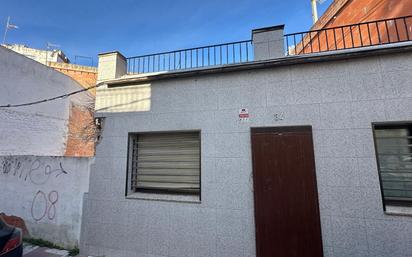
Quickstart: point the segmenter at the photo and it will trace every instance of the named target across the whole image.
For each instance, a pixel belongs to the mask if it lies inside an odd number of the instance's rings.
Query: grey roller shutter
[[[143,134],[135,135],[132,140],[132,152],[133,156],[132,165],[132,190],[137,191],[159,191],[181,193],[199,193],[200,185],[200,137],[199,132],[183,133],[163,133]]]

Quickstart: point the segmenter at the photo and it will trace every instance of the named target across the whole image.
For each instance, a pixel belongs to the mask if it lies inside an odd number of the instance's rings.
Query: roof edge
[[[111,51],[100,53],[99,52],[98,57],[106,55],[110,55],[115,54],[120,55],[122,58],[127,59],[123,54],[116,50],[117,51]]]
[[[109,86],[124,86],[130,84],[141,84],[157,80],[163,80],[167,79],[189,77],[219,73],[232,72],[257,69],[262,69],[290,65],[321,62],[332,61],[353,58],[368,57],[376,55],[383,55],[408,51],[412,51],[412,42],[404,42],[389,45],[365,47],[360,50],[359,48],[326,52],[315,54],[309,54],[283,57],[275,59],[228,65],[214,67],[168,72],[145,76],[141,74],[135,77],[130,76],[108,81],[104,81],[100,82]]]
[[[266,27],[253,29],[252,30],[252,34],[255,33],[267,32],[268,31],[279,30],[284,29],[285,25],[286,24],[282,24],[278,25]]]

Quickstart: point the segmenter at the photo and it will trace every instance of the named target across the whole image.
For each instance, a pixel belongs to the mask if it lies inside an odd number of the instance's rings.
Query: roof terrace
[[[136,74],[186,70],[255,62],[255,61],[268,60],[289,56],[304,55],[311,55],[331,51],[337,51],[349,49],[412,41],[412,16],[407,16],[381,20],[379,20],[323,29],[288,34],[284,34],[284,25],[270,27],[252,30],[252,38],[247,40],[171,51],[130,57],[126,58],[127,64],[127,74]]]

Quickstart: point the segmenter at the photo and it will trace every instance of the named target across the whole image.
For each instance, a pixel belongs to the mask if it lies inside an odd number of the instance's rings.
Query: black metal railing
[[[286,55],[308,54],[329,51],[355,48],[401,42],[412,41],[412,16],[401,17],[374,21],[335,27],[288,34],[284,35],[286,50]]]
[[[214,45],[166,52],[138,56],[127,58],[127,65],[128,73],[145,73],[189,69],[220,65],[239,63],[248,62],[253,60],[253,55],[252,40],[244,40],[246,41],[241,41]]]

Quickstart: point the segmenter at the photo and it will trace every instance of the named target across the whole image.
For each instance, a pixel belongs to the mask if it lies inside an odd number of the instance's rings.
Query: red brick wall
[[[94,116],[93,109],[91,110],[84,106],[71,105],[70,112],[68,130],[68,135],[66,143],[66,147],[65,156],[89,157],[94,156],[95,134]],[[97,77],[97,69],[94,67],[82,66],[73,64],[50,62],[47,65],[72,78],[85,88],[88,88],[96,85]],[[94,88],[89,91],[94,98],[96,93]]]
[[[358,47],[383,43],[392,43],[412,39],[412,17],[404,20],[400,19],[395,21],[391,21],[386,24],[382,22],[375,24],[347,27],[342,29],[328,30],[317,33],[313,32],[310,36],[305,36],[303,42],[303,51],[300,43],[296,48],[297,53],[303,53],[319,52],[319,46],[321,51]],[[320,18],[317,23],[313,25],[312,30],[331,28],[347,25],[379,20],[408,16],[412,15],[412,0],[335,0]]]
[[[332,10],[340,6],[340,8],[332,15],[325,16],[327,22],[323,21],[319,19],[318,23],[314,25],[313,29],[319,29],[325,27],[333,27],[369,21],[407,16],[412,15],[412,1],[408,0],[339,0],[335,0],[328,9]],[[324,14],[328,14],[327,10]]]
[[[95,134],[96,132],[94,122],[94,115],[93,110],[88,109],[83,106],[72,105],[70,109],[69,124],[69,131],[66,146],[65,156],[80,157],[87,157],[94,156]]]
[[[72,64],[63,63],[49,62],[48,65],[56,70],[65,74],[69,76],[75,80],[85,88],[90,87],[96,85],[97,79],[97,69],[94,67],[83,66]],[[94,96],[95,96],[95,89],[92,89],[88,91]]]

